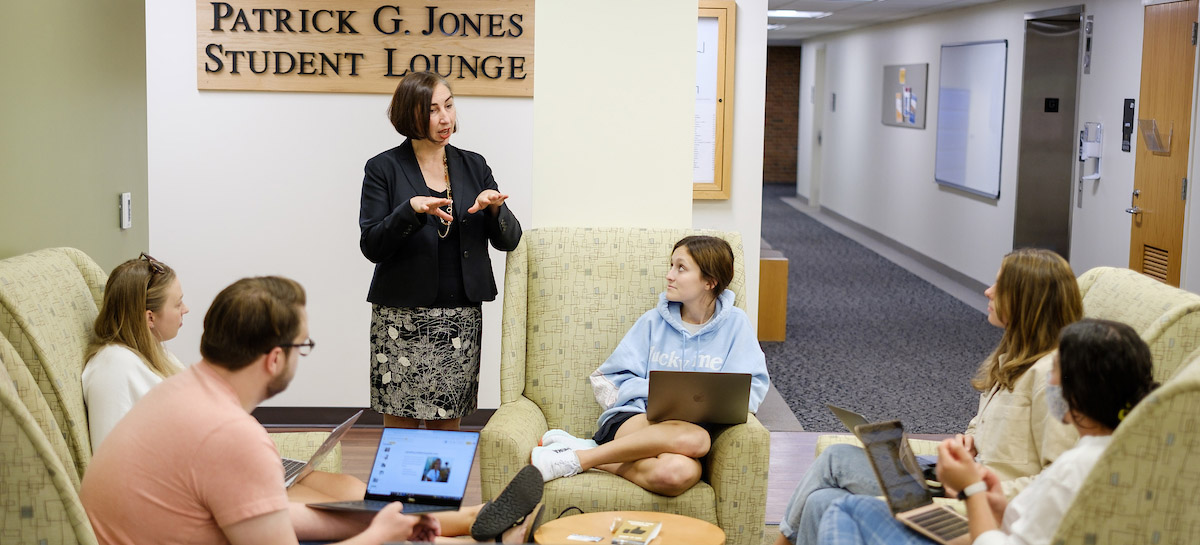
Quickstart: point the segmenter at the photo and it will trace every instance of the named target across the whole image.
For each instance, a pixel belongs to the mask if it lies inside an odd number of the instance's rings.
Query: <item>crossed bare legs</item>
[[[698,459],[707,454],[712,444],[708,431],[697,425],[682,421],[651,422],[641,413],[630,418],[620,426],[613,441],[591,448],[567,448],[580,445],[572,441],[540,447],[533,453],[533,462],[547,480],[570,475],[590,469],[598,469],[618,475],[652,492],[666,496],[678,496],[699,482],[703,470]],[[579,464],[574,467],[575,457]]]

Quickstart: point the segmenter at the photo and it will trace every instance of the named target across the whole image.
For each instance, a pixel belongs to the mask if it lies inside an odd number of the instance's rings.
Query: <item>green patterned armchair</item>
[[[518,248],[508,255],[505,281],[501,365],[501,405],[481,433],[481,481],[483,498],[494,498],[518,470],[529,463],[530,453],[546,430],[558,427],[583,438],[593,435],[601,410],[587,378],[609,355],[639,316],[654,306],[665,285],[666,268],[673,243],[696,230],[615,228],[541,228],[527,230]],[[715,523],[725,531],[728,544],[760,544],[763,540],[770,435],[752,414],[746,424],[729,427],[714,437],[710,453],[702,462],[705,468],[703,480],[679,497],[658,496],[610,473],[596,470],[546,483],[545,500],[551,519],[573,506],[585,511],[640,510],[682,514]],[[735,305],[744,308],[745,272],[741,237],[737,233],[699,232],[723,237],[730,242],[735,254],[735,275],[730,287],[737,295]]]
[[[1200,364],[1195,363],[1200,357],[1200,352],[1194,352],[1181,366],[1181,371],[1135,407],[1114,433],[1112,442],[1089,474],[1075,500],[1068,509],[1052,541],[1056,545],[1125,545],[1188,544],[1200,542],[1200,444]]]
[[[0,467],[4,468],[0,484],[0,502],[4,507],[0,512],[0,533],[5,543],[93,544],[97,542],[76,491],[76,484],[69,478],[76,473],[64,466],[59,454],[23,401],[24,393],[18,390],[36,386],[20,378],[11,377],[4,366],[0,366]],[[7,364],[12,352],[0,354]],[[7,348],[7,343],[0,337],[0,344]]]
[[[107,275],[89,256],[74,248],[52,248],[0,260],[0,334],[10,342],[17,357],[24,362],[41,396],[53,415],[69,456],[62,459],[62,464],[76,473],[70,480],[77,487],[91,459],[92,449],[82,391],[81,375],[94,321],[101,303]],[[272,434],[281,452],[290,457],[306,458],[317,448],[327,434],[323,432]],[[328,456],[320,468],[336,472],[340,467],[340,446]],[[30,411],[37,408],[26,403]]]
[[[1172,378],[1181,367],[1183,359],[1200,347],[1200,296],[1168,285],[1132,270],[1124,268],[1100,267],[1089,270],[1079,277],[1079,286],[1082,293],[1085,317],[1113,320],[1125,323],[1134,328],[1149,345],[1153,359],[1155,380],[1163,383]]]

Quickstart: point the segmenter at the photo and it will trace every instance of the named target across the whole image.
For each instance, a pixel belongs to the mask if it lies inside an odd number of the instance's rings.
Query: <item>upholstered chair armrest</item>
[[[283,457],[301,460],[306,460],[312,456],[328,436],[330,432],[279,432],[268,434],[275,443],[280,454]],[[325,458],[315,469],[321,471],[336,473],[341,473],[341,444],[339,443],[328,454]]]
[[[862,443],[852,434],[833,434],[829,435],[822,435],[818,437],[816,445],[815,454],[818,455],[825,449],[834,444],[850,444],[861,447]],[[937,449],[940,441],[917,439],[909,439],[910,446],[914,454],[919,456],[924,455],[929,455],[934,456],[938,454]]]
[[[731,426],[719,432],[714,437],[707,460],[706,475],[716,497],[717,518],[721,527],[726,530],[727,544],[741,543],[758,545],[763,542],[770,444],[770,434],[752,413],[745,424]]]
[[[548,428],[545,416],[537,405],[527,398],[520,396],[513,401],[501,404],[482,431],[479,448],[488,452],[488,456],[480,456],[481,463],[480,472],[482,497],[485,501],[494,498],[520,469],[529,464],[531,452]]]

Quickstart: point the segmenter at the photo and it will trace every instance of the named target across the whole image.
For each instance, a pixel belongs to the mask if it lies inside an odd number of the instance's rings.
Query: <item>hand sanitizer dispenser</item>
[[[1086,170],[1086,160],[1096,158],[1095,169],[1093,173],[1081,176],[1081,180],[1097,180],[1101,178],[1101,168],[1102,132],[1102,124],[1097,122],[1085,122],[1085,128],[1080,132],[1079,149],[1079,161],[1084,163],[1084,170]]]

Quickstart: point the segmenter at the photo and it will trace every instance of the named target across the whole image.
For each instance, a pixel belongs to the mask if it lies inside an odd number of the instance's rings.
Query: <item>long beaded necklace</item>
[[[446,188],[446,199],[452,200],[452,196],[448,168],[448,162],[445,153],[443,155],[443,163]],[[444,232],[440,226],[438,232],[439,238],[445,239],[450,232],[452,221],[439,217],[438,219],[445,228]],[[441,210],[452,216],[452,201],[450,205],[441,206]]]

